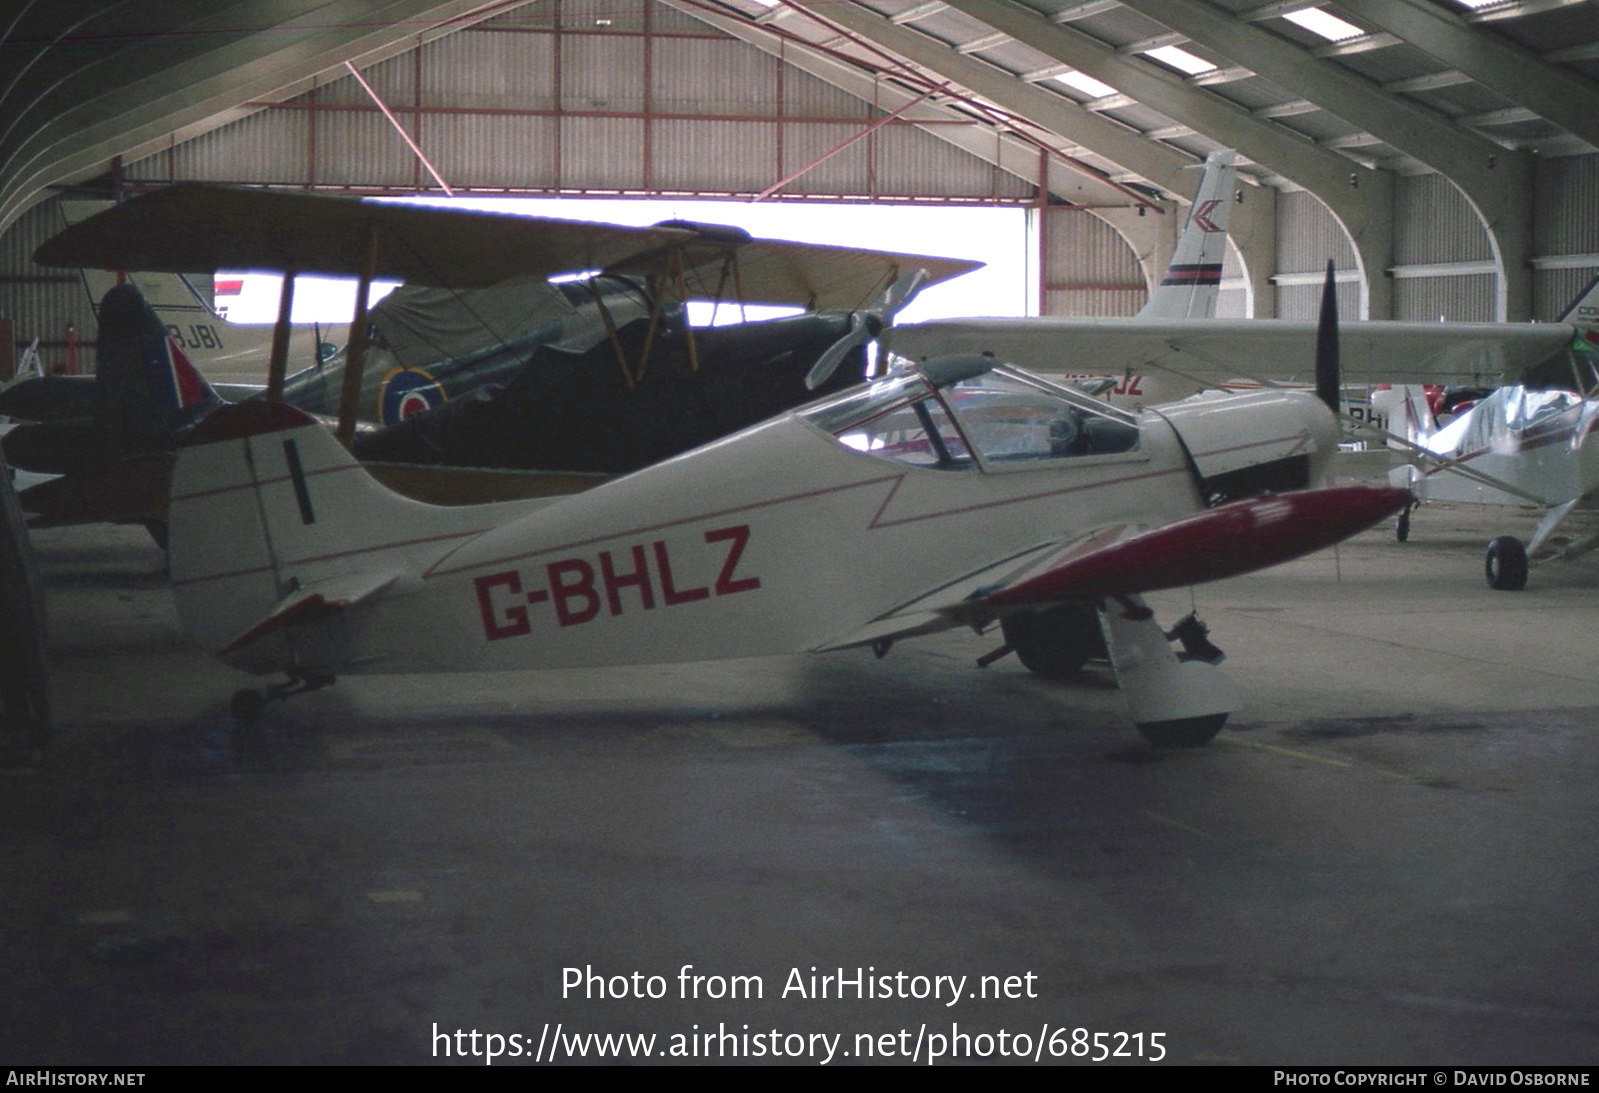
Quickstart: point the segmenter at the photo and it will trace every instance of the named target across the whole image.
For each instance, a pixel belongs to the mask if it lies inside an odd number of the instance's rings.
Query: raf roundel
[[[447,399],[442,387],[429,373],[417,368],[396,368],[385,375],[381,383],[379,395],[380,420],[386,425],[395,424],[421,412],[440,405]]]

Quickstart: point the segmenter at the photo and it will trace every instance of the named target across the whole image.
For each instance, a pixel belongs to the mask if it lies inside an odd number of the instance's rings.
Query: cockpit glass
[[[963,430],[985,463],[1000,464],[1087,455],[1127,452],[1137,447],[1139,436],[1135,418],[1094,400],[1044,385],[1001,367],[986,374],[958,383],[944,393]]]
[[[990,468],[1080,456],[1131,452],[1139,446],[1136,418],[1085,396],[1059,388],[998,365],[972,373],[969,368],[940,392],[919,370],[899,369],[876,382],[805,411],[807,419],[846,446],[877,457],[912,465],[941,469]]]

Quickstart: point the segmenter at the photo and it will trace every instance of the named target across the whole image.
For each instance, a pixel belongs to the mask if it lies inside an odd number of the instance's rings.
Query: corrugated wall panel
[[[1043,303],[1045,315],[1092,317],[1130,317],[1135,316],[1147,298],[1147,294],[1143,289],[1110,291],[1046,290]],[[1093,372],[1095,366],[1086,362],[1081,365],[1082,370]]]
[[[831,156],[785,187],[784,193],[815,194],[870,193],[871,142],[862,140]],[[860,126],[814,124],[798,124],[785,127],[784,146],[784,174],[791,173],[834,149],[859,132]]]
[[[770,126],[755,126],[732,122],[660,121],[652,124],[652,185],[670,190],[726,192],[746,187],[752,174],[764,165],[770,173],[770,182],[776,182],[777,129]]]
[[[136,180],[166,180],[170,178],[227,182],[296,182],[304,179],[309,165],[307,136],[309,132],[308,114],[298,111],[263,111],[179,144],[169,151],[124,164],[124,176]]]
[[[789,67],[783,74],[783,113],[791,116],[814,117],[867,117],[870,111],[867,103],[805,72]]]
[[[428,118],[424,135],[424,151],[453,188],[479,187],[512,189],[548,189],[556,186],[554,145],[559,131],[559,120],[551,117],[501,116],[465,116],[448,119]],[[420,178],[424,187],[434,187],[431,177],[424,173]]]
[[[1496,278],[1492,273],[1448,277],[1406,278],[1395,280],[1395,319],[1411,321],[1494,322]]]
[[[635,190],[643,188],[644,182],[640,151],[643,146],[644,123],[640,120],[575,117],[560,118],[562,157],[560,185],[565,188],[599,190]]]
[[[607,38],[600,36],[562,36],[560,47],[562,92],[561,109],[573,111],[602,111],[610,113],[640,112],[645,109],[644,82],[644,38]]]
[[[1395,263],[1401,265],[1492,259],[1493,253],[1483,222],[1460,189],[1442,175],[1431,174],[1411,177],[1398,177],[1395,181]]]
[[[1322,292],[1322,285],[1318,284],[1277,285],[1279,317],[1284,319],[1315,320],[1319,315]],[[1359,302],[1353,284],[1339,283],[1337,300],[1340,321],[1355,321],[1359,319],[1358,310]]]
[[[40,355],[46,369],[66,366],[67,356],[64,346],[69,325],[74,328],[78,344],[77,358],[79,371],[93,371],[97,331],[93,310],[80,278],[71,270],[49,269],[35,265],[31,256],[38,246],[65,227],[55,201],[45,201],[26,212],[4,236],[4,247],[0,251],[0,315],[13,320],[18,356],[36,337],[40,342]]]
[[[1534,191],[1534,244],[1536,253],[1542,255],[1599,254],[1599,154],[1537,160]]]
[[[413,154],[401,136],[381,113],[337,111],[318,114],[316,126],[316,183],[327,185],[405,187],[411,185],[415,175]]]
[[[923,196],[968,196],[974,198],[1004,197],[1025,200],[1033,190],[1025,180],[998,170],[984,161],[962,152],[931,134],[907,125],[890,124],[877,131],[879,192]]]
[[[1043,218],[1043,315],[1130,316],[1137,312],[1148,296],[1136,256],[1123,237],[1105,221],[1089,213],[1051,207]]]
[[[720,40],[661,38],[653,42],[652,67],[653,82],[652,103],[654,111],[668,113],[699,113],[717,115],[766,115],[777,113],[776,60],[733,39]]]
[[[412,104],[415,94],[415,75],[416,57],[409,51],[364,69],[357,65],[362,77],[384,102],[393,107]],[[370,104],[371,98],[354,78],[347,75],[340,79],[333,80],[317,90],[321,102],[344,104]],[[424,55],[434,47],[453,39],[444,39],[424,49]]]
[[[498,34],[468,33],[451,36],[428,44],[422,51],[423,100],[428,106],[552,110],[555,106],[552,67],[555,37],[549,34],[507,33]]]
[[[1337,269],[1356,268],[1354,251],[1343,230],[1326,205],[1307,191],[1294,191],[1279,194],[1277,204],[1278,272],[1315,272],[1323,269],[1328,258],[1332,258]],[[1279,311],[1283,318],[1297,317],[1281,310],[1282,302],[1280,298]]]

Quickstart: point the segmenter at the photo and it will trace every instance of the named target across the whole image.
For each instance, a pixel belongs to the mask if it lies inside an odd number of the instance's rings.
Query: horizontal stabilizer
[[[1409,503],[1406,490],[1369,487],[1341,487],[1271,495],[1225,505],[1169,525],[1121,538],[1111,529],[1087,539],[1040,572],[984,596],[991,606],[1008,607],[1078,598],[1096,598],[1186,586],[1234,576],[1284,562],[1333,544],[1372,525]]]
[[[385,589],[402,575],[400,569],[374,574],[353,574],[346,578],[321,582],[314,588],[301,588],[281,601],[273,611],[230,641],[217,653],[224,656],[248,645],[266,635],[297,624],[311,623],[332,617]]]

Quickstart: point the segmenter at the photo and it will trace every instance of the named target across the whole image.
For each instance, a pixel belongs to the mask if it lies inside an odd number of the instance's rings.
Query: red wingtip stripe
[[[1181,587],[1234,576],[1275,565],[1329,546],[1367,528],[1409,502],[1407,490],[1369,487],[1341,487],[1275,495],[1235,502],[1079,556],[989,597],[989,603],[1006,606],[1068,598],[1093,598]]]

